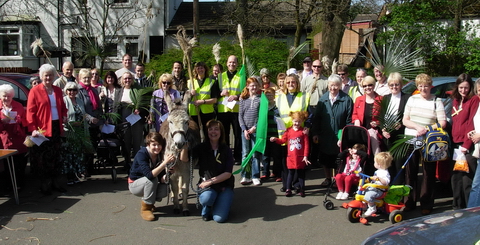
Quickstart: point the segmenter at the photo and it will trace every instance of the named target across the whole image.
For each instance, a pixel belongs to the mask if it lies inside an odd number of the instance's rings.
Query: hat
[[[259,73],[260,73],[260,76],[266,75],[267,77],[269,74],[269,70],[266,68],[262,68]]]
[[[294,74],[296,75],[297,74],[297,70],[295,68],[291,68],[287,70],[286,73],[287,75]]]
[[[303,61],[304,62],[312,62],[312,61],[311,57],[308,56],[304,58]]]

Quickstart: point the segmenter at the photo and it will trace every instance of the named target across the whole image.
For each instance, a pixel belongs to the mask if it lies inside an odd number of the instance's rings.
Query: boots
[[[155,218],[153,214],[152,210],[154,207],[154,205],[152,204],[146,204],[146,203],[142,201],[141,204],[141,215],[143,219],[149,221],[153,221]]]

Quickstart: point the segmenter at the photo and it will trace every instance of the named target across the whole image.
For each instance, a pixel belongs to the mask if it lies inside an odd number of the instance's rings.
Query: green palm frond
[[[379,102],[377,100],[375,103],[377,108],[379,108],[379,113],[378,120],[380,123],[380,128],[385,130],[389,133],[393,131],[398,127],[401,126],[401,122],[402,118],[400,112],[397,110],[389,109],[389,103],[385,100],[384,99]]]
[[[146,87],[144,88],[136,89],[132,89],[130,95],[131,101],[132,99],[132,104],[128,105],[133,109],[131,110],[140,109],[144,109],[149,110],[151,107],[150,103],[152,98],[152,94],[154,90],[152,87]]]
[[[255,68],[255,67],[254,63],[250,61],[249,57],[248,56],[245,58],[247,71],[246,74],[247,74],[247,78],[251,77],[256,75],[258,71]]]
[[[104,120],[114,124],[120,123],[121,121],[121,115],[119,113],[115,113],[111,112],[112,113],[104,113],[102,116],[102,117]]]
[[[306,41],[302,43],[297,47],[291,47],[289,51],[289,54],[287,58],[287,69],[291,68],[290,67],[290,64],[293,59],[305,48],[305,46],[309,45],[311,43],[308,41]]]
[[[367,49],[370,58],[363,54],[361,56],[375,66],[382,65],[384,66],[384,74],[387,76],[394,72],[399,72],[405,79],[410,80],[415,78],[420,73],[424,72],[424,60],[420,53],[422,49],[417,47],[418,40],[407,41],[406,34],[400,38],[394,36],[385,46],[385,53],[381,55],[372,39],[370,37],[371,50]]]
[[[389,150],[395,160],[401,159],[407,155],[408,149],[411,146],[405,142],[414,138],[413,136],[399,135],[399,139],[398,139],[394,142],[392,147]]]

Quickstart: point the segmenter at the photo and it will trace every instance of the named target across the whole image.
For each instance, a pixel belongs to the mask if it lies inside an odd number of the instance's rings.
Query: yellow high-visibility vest
[[[197,79],[194,79],[193,84],[194,82],[194,86],[196,93],[196,99],[194,100],[206,100],[211,98],[211,90],[214,83],[215,82],[210,79],[212,78],[206,78],[201,88],[199,85]],[[199,108],[203,114],[207,114],[215,112],[214,111],[214,109],[213,104],[200,104]],[[196,116],[197,114],[196,106],[192,103],[190,103],[189,106],[189,114],[192,116]],[[188,83],[189,87],[192,83],[192,80],[189,80]],[[190,90],[194,88],[189,88]]]
[[[292,126],[293,125],[292,120],[289,115],[290,112],[301,111],[307,111],[309,104],[309,98],[308,93],[306,93],[298,92],[291,106],[289,106],[286,94],[279,94],[276,99],[276,105],[279,111],[280,117],[284,123],[286,128],[288,128]],[[283,135],[284,131],[283,130],[279,130],[279,135]]]
[[[229,95],[239,95],[241,94],[240,85],[240,77],[238,73],[239,72],[237,72],[230,82],[228,78],[227,72],[223,72],[225,73],[222,73],[221,80],[219,80],[219,85],[220,91],[222,91],[226,89],[229,93]],[[218,102],[218,106],[217,108],[219,113],[230,112],[239,112],[239,104],[237,103],[234,107],[233,109],[229,109],[229,108],[222,104],[225,98],[223,96],[219,98]]]

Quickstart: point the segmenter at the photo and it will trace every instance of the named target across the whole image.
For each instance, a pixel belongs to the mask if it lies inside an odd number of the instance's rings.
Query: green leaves
[[[139,88],[141,89],[133,88],[132,89],[130,95],[131,101],[132,99],[132,103],[128,106],[132,108],[132,111],[142,109],[149,110],[151,106],[150,105],[151,100],[153,96],[152,95],[152,94],[154,90],[152,87],[147,87],[143,88]]]

